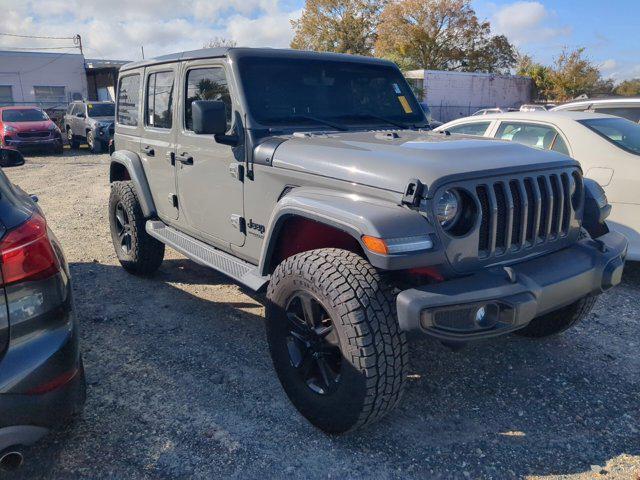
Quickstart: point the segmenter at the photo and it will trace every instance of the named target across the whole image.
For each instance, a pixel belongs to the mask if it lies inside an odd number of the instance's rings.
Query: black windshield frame
[[[426,127],[428,122],[410,87],[397,67],[388,63],[359,61],[355,62],[298,57],[268,57],[244,55],[238,58],[236,66],[247,111],[253,121],[261,126],[273,128],[327,128],[326,124],[312,121],[313,117],[351,129],[375,126],[385,128],[392,128],[399,125],[407,128]]]

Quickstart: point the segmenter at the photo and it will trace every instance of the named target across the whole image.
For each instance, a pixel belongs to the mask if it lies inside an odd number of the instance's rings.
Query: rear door
[[[145,73],[143,131],[139,148],[139,155],[142,160],[159,218],[165,219],[170,222],[178,218],[178,203],[176,186],[174,157],[175,153],[175,141],[174,114],[177,72],[178,67],[174,64],[146,68]]]
[[[182,223],[199,236],[213,243],[242,246],[245,239],[242,222],[243,212],[243,183],[237,172],[244,162],[244,149],[217,143],[212,135],[196,135],[192,130],[191,103],[196,100],[219,100],[225,102],[227,109],[227,121],[228,133],[234,130],[233,110],[235,105],[230,76],[223,61],[208,60],[188,63],[184,68],[181,96],[180,124],[177,135],[176,165]]]

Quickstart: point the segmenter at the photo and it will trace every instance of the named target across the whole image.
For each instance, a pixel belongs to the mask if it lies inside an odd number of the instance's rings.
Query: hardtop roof
[[[202,59],[227,57],[237,59],[246,56],[256,56],[266,58],[308,58],[317,60],[334,61],[346,61],[364,63],[370,63],[386,65],[396,65],[391,62],[383,59],[354,55],[324,52],[317,52],[289,49],[256,48],[236,47],[216,47],[175,53],[158,57],[151,59],[134,62],[124,65],[121,69],[122,72],[155,65],[185,61]]]

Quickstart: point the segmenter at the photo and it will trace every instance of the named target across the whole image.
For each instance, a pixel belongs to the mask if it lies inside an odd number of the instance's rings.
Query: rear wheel
[[[533,319],[527,326],[515,332],[518,335],[533,338],[543,338],[559,334],[570,328],[589,315],[597,299],[597,296],[589,296],[565,307]]]
[[[329,433],[342,433],[376,421],[392,410],[399,402],[403,388],[408,360],[408,348],[404,333],[400,331],[396,317],[394,296],[384,284],[378,273],[366,260],[351,252],[335,249],[322,249],[302,253],[288,258],[276,268],[269,285],[266,321],[267,337],[274,366],[284,390],[296,408],[315,426]]]
[[[133,183],[128,181],[112,183],[109,205],[109,214],[111,235],[115,250],[121,265],[129,272],[140,275],[149,275],[156,271],[163,261],[165,245],[149,235],[144,228],[146,222]]]

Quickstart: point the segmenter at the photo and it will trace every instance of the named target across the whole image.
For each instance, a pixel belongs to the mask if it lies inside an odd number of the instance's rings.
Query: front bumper
[[[59,145],[63,142],[60,136],[53,136],[50,138],[45,138],[29,139],[27,140],[15,138],[7,139],[4,142],[5,146],[11,148],[19,149],[30,148],[39,148],[54,147]]]
[[[493,267],[467,277],[403,291],[397,297],[398,318],[401,329],[405,331],[421,331],[444,341],[464,341],[492,337],[508,333],[523,327],[536,317],[571,304],[584,297],[598,294],[620,283],[627,250],[627,239],[618,233],[608,233],[597,240],[585,239],[568,248],[507,267]],[[492,321],[480,320],[476,315],[483,306],[492,313]]]

